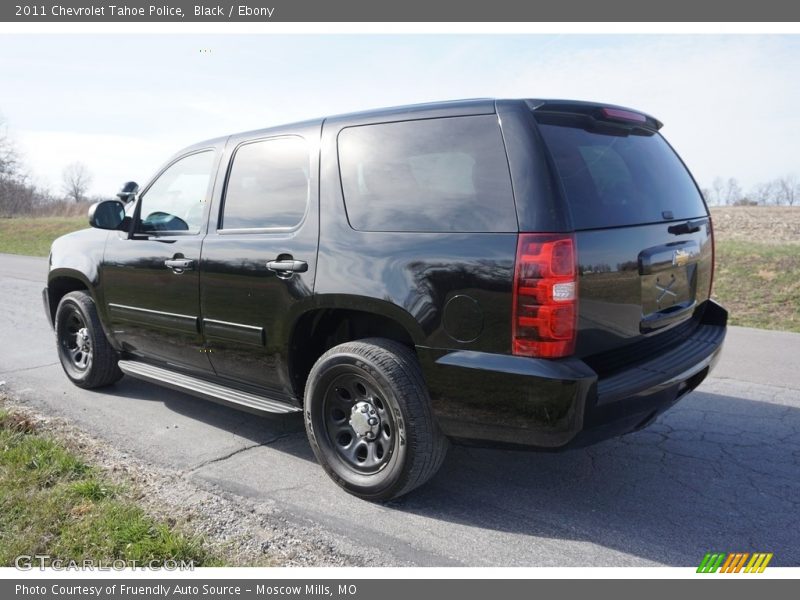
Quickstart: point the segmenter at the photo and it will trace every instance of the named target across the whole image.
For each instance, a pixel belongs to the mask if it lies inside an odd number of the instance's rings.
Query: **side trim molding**
[[[193,334],[199,333],[197,316],[184,315],[111,303],[109,303],[109,312],[112,320],[134,323],[157,328]]]
[[[231,341],[256,346],[264,346],[266,341],[263,327],[247,325],[211,319],[203,318],[203,329],[207,339],[212,340]]]

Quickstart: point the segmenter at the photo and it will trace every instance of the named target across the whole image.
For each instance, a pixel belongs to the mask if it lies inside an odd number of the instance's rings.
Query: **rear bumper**
[[[726,332],[727,310],[709,300],[704,308],[703,315],[695,331],[680,343],[665,349],[663,353],[602,378],[581,359],[544,360],[477,352],[418,349],[431,396],[434,412],[444,433],[453,438],[472,443],[521,446],[551,449],[590,444],[644,427],[700,384],[717,362]]]

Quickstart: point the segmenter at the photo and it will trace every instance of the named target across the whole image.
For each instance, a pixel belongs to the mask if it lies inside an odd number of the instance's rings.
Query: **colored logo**
[[[697,570],[698,573],[737,573],[741,572],[748,573],[763,573],[773,556],[773,553],[706,553]]]
[[[684,266],[689,263],[692,255],[689,251],[683,250],[675,250],[673,253],[672,262],[673,266]]]

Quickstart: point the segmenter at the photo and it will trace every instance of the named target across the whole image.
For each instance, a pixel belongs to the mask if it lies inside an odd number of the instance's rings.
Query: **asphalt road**
[[[438,476],[421,490],[388,505],[368,505],[340,491],[316,465],[298,417],[259,418],[128,378],[102,393],[81,390],[69,384],[57,361],[53,337],[39,300],[47,265],[44,259],[0,255],[0,379],[19,399],[45,413],[66,418],[79,427],[154,465],[171,468],[198,482],[215,484],[231,494],[264,504],[295,524],[317,524],[369,556],[379,555],[394,563],[427,566],[590,566],[697,565],[706,551],[773,551],[773,565],[800,566],[800,335],[732,327],[719,367],[701,387],[646,430],[589,448],[561,453],[539,453],[453,448]]]

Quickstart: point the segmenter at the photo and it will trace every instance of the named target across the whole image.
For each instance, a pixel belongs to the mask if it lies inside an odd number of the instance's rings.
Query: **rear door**
[[[263,389],[273,398],[282,399],[293,396],[287,368],[288,341],[298,308],[313,293],[318,237],[317,183],[319,126],[292,133],[230,138],[227,153],[230,157],[224,186],[204,243],[201,264],[200,297],[202,312],[202,327],[214,372],[234,385]]]
[[[616,109],[607,114],[601,108],[575,107],[575,112],[563,109],[550,112],[546,106],[535,112],[538,128],[545,142],[575,229],[579,268],[579,330],[576,353],[587,357],[675,331],[683,322],[687,332],[698,309],[709,296],[712,271],[711,225],[706,207],[694,181],[675,152],[657,131],[658,122],[637,113]]]

